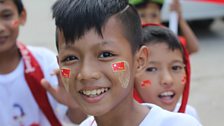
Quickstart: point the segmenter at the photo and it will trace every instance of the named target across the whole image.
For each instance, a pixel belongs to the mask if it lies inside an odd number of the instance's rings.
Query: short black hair
[[[147,27],[143,27],[143,40],[140,46],[144,45],[148,45],[160,43],[165,43],[167,45],[169,49],[173,51],[177,49],[179,49],[181,52],[184,58],[183,46],[180,42],[176,35],[169,29],[163,26],[145,26]]]
[[[161,11],[163,4],[156,2],[148,0],[143,0],[143,2],[138,4],[134,5],[137,9],[144,8],[148,5],[146,4],[148,4],[152,3],[157,5],[158,6],[160,11]]]
[[[22,0],[13,0],[13,1],[17,8],[19,16],[20,14],[21,16],[21,14],[24,9],[23,3]]]
[[[102,29],[105,25],[110,17],[115,16],[116,19],[120,20],[123,30],[125,36],[130,43],[133,53],[138,49],[139,42],[143,41],[142,40],[142,33],[140,18],[136,10],[133,6],[128,4],[128,0],[57,0],[52,8],[53,12],[53,18],[55,18],[55,22],[56,26],[59,30],[63,32],[65,39],[66,43],[73,43],[73,41],[80,39],[86,32],[93,28],[94,28],[99,35],[103,37],[102,34]],[[58,48],[58,42],[56,37],[56,45]],[[56,36],[57,38],[57,33]]]

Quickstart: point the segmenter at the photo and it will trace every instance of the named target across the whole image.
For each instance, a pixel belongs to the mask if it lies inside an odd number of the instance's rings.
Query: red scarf
[[[39,107],[42,111],[52,126],[62,126],[61,124],[55,115],[53,110],[48,99],[46,90],[41,86],[40,82],[44,77],[44,75],[39,64],[35,58],[25,45],[21,43],[17,43],[19,49],[21,53],[24,64],[24,72],[25,78],[30,89],[32,93],[32,94],[36,101]]]

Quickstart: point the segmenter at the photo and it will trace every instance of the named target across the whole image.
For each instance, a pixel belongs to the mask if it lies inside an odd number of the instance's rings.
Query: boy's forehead
[[[61,44],[61,42],[66,43],[75,43],[75,42],[80,40],[81,39],[85,38],[85,37],[89,32],[94,31],[94,36],[101,37],[102,39],[106,37],[107,35],[107,37],[115,33],[120,33],[120,38],[121,36],[125,38],[127,37],[124,35],[124,31],[125,31],[123,28],[122,24],[119,19],[118,19],[114,16],[113,16],[109,18],[107,22],[106,22],[104,26],[102,26],[101,31],[102,31],[102,35],[98,33],[97,32],[96,28],[94,27],[85,32],[84,35],[80,36],[77,40],[73,40],[67,41],[66,40],[63,30],[64,29],[56,28],[56,34],[59,41],[59,44]],[[105,41],[103,40],[101,44],[102,45],[107,45],[111,43],[112,41],[105,40]]]

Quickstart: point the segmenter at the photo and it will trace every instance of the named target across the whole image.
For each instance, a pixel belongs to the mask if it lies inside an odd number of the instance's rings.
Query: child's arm
[[[185,20],[182,15],[181,8],[179,1],[180,0],[173,0],[173,2],[171,6],[171,9],[176,11],[178,14],[179,20],[179,24],[181,31],[183,35],[186,40],[187,44],[186,42],[187,49],[190,55],[191,54],[197,52],[199,49],[199,43],[197,38],[194,33],[191,29],[188,24]]]
[[[56,71],[55,73],[58,77],[59,86],[56,88],[51,86],[51,85],[47,80],[43,79],[41,81],[42,86],[55,98],[58,102],[67,106],[68,108],[66,114],[70,121],[71,121],[76,124],[80,124],[81,122],[87,118],[87,115],[82,112],[79,108],[75,101],[72,97],[65,89],[62,83],[60,78],[59,71]]]

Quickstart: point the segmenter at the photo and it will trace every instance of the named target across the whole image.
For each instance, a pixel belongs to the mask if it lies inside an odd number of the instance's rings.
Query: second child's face
[[[149,58],[148,65],[145,70],[142,73],[136,74],[135,80],[135,84],[136,88],[144,102],[151,103],[155,104],[167,110],[172,111],[173,111],[179,99],[182,94],[186,81],[185,65],[184,65],[182,56],[181,52],[177,49],[173,51],[169,49],[167,45],[163,43],[158,43],[160,44],[154,44],[148,45],[149,49]]]
[[[61,71],[62,80],[66,89],[71,93],[73,97],[86,113],[91,115],[100,116],[110,111],[115,108],[119,105],[122,105],[122,102],[127,102],[126,97],[132,97],[131,90],[132,90],[134,67],[133,61],[134,61],[131,51],[130,45],[127,39],[123,35],[121,27],[116,18],[112,17],[108,21],[102,31],[103,38],[96,33],[95,29],[92,29],[89,31],[82,37],[73,44],[65,44],[65,39],[62,32],[59,32],[58,38],[59,44],[59,52],[58,59]]]
[[[145,7],[139,8],[138,10],[139,16],[140,14],[142,24],[151,23],[159,24],[161,23],[160,14],[160,9],[157,4],[152,3],[148,3]]]
[[[21,22],[25,21],[25,19],[24,15],[20,16],[19,16],[16,5],[14,3],[12,0],[1,0],[0,3],[0,53],[3,52],[9,51],[10,50],[14,47],[16,47],[16,41],[18,34],[19,30],[19,26]]]

